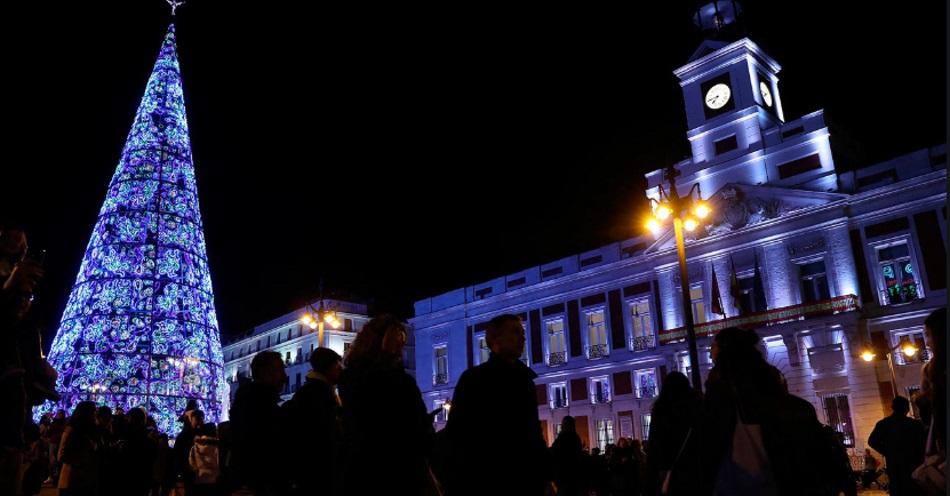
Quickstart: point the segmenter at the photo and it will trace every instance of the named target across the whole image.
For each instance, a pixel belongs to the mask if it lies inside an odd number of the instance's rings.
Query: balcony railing
[[[601,359],[609,355],[609,349],[607,344],[595,344],[587,347],[587,358],[591,360]]]
[[[446,373],[436,373],[433,377],[433,381],[434,385],[438,385],[447,384],[448,382],[448,374]]]
[[[553,352],[548,354],[547,361],[548,366],[553,367],[562,365],[566,363],[566,352],[561,351],[559,352]]]
[[[552,409],[563,408],[568,408],[568,402],[566,398],[559,398],[555,397],[550,404]]]
[[[906,365],[914,363],[923,363],[929,361],[931,357],[929,350],[925,347],[918,347],[918,350],[913,357],[908,357],[898,350],[894,352],[895,362],[898,365]]]
[[[909,284],[907,285],[895,286],[881,291],[881,300],[885,306],[890,305],[896,305],[905,303],[909,303],[916,300],[920,297],[917,285],[915,284]]]
[[[721,330],[730,327],[752,328],[798,320],[810,317],[829,315],[859,310],[858,298],[854,295],[843,295],[834,298],[780,308],[712,321],[695,326],[695,333],[697,337],[712,337]],[[673,329],[659,331],[659,344],[668,344],[684,340],[686,336],[685,326]]]
[[[636,392],[637,398],[654,398],[657,393],[657,389],[656,385],[647,385],[643,386],[638,386]]]
[[[637,336],[633,337],[630,341],[630,346],[632,351],[637,352],[644,351],[648,351],[654,349],[656,345],[656,341],[655,336],[651,335],[646,336]]]
[[[591,398],[593,403],[598,404],[605,404],[610,402],[611,400],[609,391],[601,389],[596,389],[593,394]]]

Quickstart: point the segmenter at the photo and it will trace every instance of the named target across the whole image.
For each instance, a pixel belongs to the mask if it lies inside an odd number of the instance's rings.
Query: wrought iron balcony
[[[897,305],[911,302],[917,300],[919,297],[918,285],[914,284],[905,285],[895,286],[881,291],[881,300],[885,306],[890,305]]]
[[[594,404],[603,404],[610,403],[611,399],[609,391],[602,389],[598,389],[594,391],[591,399]]]
[[[605,357],[609,355],[609,349],[607,344],[595,344],[587,347],[587,358],[591,360],[600,359]]]
[[[859,310],[858,298],[854,295],[842,295],[830,299],[778,308],[739,316],[716,320],[694,326],[696,337],[713,337],[721,330],[730,327],[751,328],[784,323],[817,316],[830,315]],[[659,343],[665,345],[685,340],[686,335],[685,326],[677,328],[659,331]]]
[[[931,357],[929,349],[922,346],[918,346],[918,351],[912,357],[908,357],[898,350],[893,353],[895,359],[894,362],[898,365],[906,365],[916,363],[923,363],[929,361]]]
[[[434,385],[440,385],[447,384],[448,382],[448,374],[446,373],[436,373],[433,377],[433,381]]]
[[[638,398],[654,398],[657,393],[657,389],[656,385],[648,385],[644,386],[638,386],[636,393]]]
[[[550,404],[552,409],[563,408],[568,408],[568,402],[566,398],[560,398],[554,397]]]
[[[654,349],[656,345],[656,341],[655,336],[651,335],[646,336],[637,336],[633,337],[630,341],[630,346],[632,351],[637,352],[644,351],[648,351]]]
[[[548,366],[553,367],[562,365],[566,363],[566,353],[564,350],[559,352],[553,352],[548,354],[547,361]]]

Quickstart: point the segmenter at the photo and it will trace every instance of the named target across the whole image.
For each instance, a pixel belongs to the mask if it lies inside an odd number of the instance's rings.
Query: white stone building
[[[752,41],[745,38],[732,42],[706,40],[685,65],[674,71],[683,91],[692,157],[675,165],[681,195],[696,183],[714,211],[686,242],[691,311],[696,319],[701,372],[709,372],[709,340],[721,328],[737,325],[757,328],[770,361],[785,373],[791,392],[813,403],[821,419],[844,434],[847,444],[862,451],[873,424],[888,412],[893,388],[906,397],[919,387],[921,362],[928,358],[921,322],[933,309],[946,305],[946,145],[923,149],[871,166],[839,174],[822,110],[789,120],[783,113],[781,91],[778,76],[781,66]],[[465,369],[486,360],[485,323],[500,313],[520,314],[528,334],[524,361],[538,373],[538,410],[548,441],[553,440],[563,416],[573,415],[586,446],[603,446],[621,436],[647,438],[652,400],[666,372],[690,368],[683,331],[681,288],[672,229],[655,235],[644,235],[416,302],[413,318],[417,380],[428,406],[435,409],[451,398],[454,384]],[[894,386],[885,356],[890,348],[909,340],[923,350],[910,360],[896,353]],[[646,195],[656,199],[663,169],[648,173]],[[756,264],[765,290],[765,306],[753,295]],[[723,314],[714,314],[713,285],[718,284]],[[870,347],[878,353],[870,363],[859,358]],[[738,282],[733,291],[730,284],[733,272]]]
[[[311,352],[320,345],[318,341],[318,332],[301,323],[300,319],[307,313],[308,308],[301,308],[263,324],[256,326],[244,335],[234,337],[223,345],[225,378],[231,388],[230,392],[232,402],[240,380],[251,378],[250,364],[255,354],[261,351],[275,351],[283,356],[289,381],[282,395],[282,400],[289,399],[306,380],[306,374],[310,369],[309,360]],[[332,329],[329,325],[325,326],[323,346],[332,349],[342,356],[346,353],[356,334],[368,320],[366,305],[338,300],[323,299],[324,307],[334,311],[341,324],[340,329]],[[318,308],[321,303],[315,302],[312,307]]]

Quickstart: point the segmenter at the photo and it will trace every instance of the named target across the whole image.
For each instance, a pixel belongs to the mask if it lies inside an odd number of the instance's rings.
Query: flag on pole
[[[721,295],[718,282],[715,271],[714,265],[712,268],[712,286],[711,309],[712,313],[724,316],[725,314],[722,303]]]
[[[738,280],[733,258],[730,256],[731,269],[730,280],[730,294],[733,299],[733,304],[737,311],[737,315],[742,315],[746,309],[742,308],[741,291]]]
[[[753,298],[755,309],[755,311],[759,312],[767,310],[767,301],[761,274],[759,267],[757,256],[757,252],[755,252],[755,257],[754,262],[755,264],[753,280]]]

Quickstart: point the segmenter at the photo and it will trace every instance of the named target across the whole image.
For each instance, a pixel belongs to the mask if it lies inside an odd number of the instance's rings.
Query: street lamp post
[[[675,182],[680,173],[674,166],[670,165],[664,170],[664,179],[669,183],[669,191],[664,190],[662,183],[658,185],[659,200],[651,198],[652,215],[647,222],[647,228],[656,235],[659,231],[663,222],[672,217],[679,265],[683,310],[690,363],[692,385],[697,391],[702,392],[702,388],[694,320],[689,289],[689,282],[685,251],[684,231],[693,231],[698,225],[698,220],[707,217],[710,212],[709,206],[703,201],[698,183],[694,184],[685,196],[679,196]],[[695,190],[696,198],[692,197]]]
[[[307,313],[300,319],[301,323],[307,326],[312,330],[317,330],[318,334],[318,347],[325,347],[324,337],[325,329],[325,324],[329,325],[334,329],[340,328],[341,324],[335,312],[324,307],[324,301],[321,297],[319,301],[318,310],[313,308],[312,304],[308,304],[307,309]]]
[[[897,382],[893,356],[895,351],[899,350],[906,358],[912,358],[917,354],[919,350],[913,343],[908,342],[903,344],[899,343],[887,351],[885,355],[891,380],[892,389],[892,393],[894,397],[898,396]],[[871,362],[877,355],[869,349],[865,349],[861,354],[861,358],[867,362]]]

